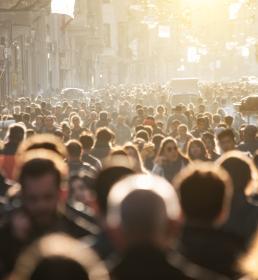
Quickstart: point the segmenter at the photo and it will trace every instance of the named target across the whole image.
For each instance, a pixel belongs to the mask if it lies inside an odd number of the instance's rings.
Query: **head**
[[[110,144],[113,140],[115,136],[114,135],[114,134],[109,128],[105,127],[101,128],[99,128],[96,133],[96,142],[102,143],[106,143]]]
[[[234,120],[235,119],[231,116],[226,116],[224,119],[224,121],[228,128],[229,127],[230,129],[230,126],[231,128]]]
[[[168,161],[176,161],[180,155],[176,141],[172,138],[171,137],[167,137],[166,139],[165,137],[161,143],[160,148],[158,152],[157,156],[161,156],[165,157]]]
[[[66,146],[68,154],[68,160],[73,161],[79,161],[81,160],[82,152],[82,146],[80,142],[76,140],[71,140],[66,143]]]
[[[61,157],[59,157],[55,154],[49,151],[46,153],[46,157],[38,157],[34,155],[38,152],[33,151],[29,151],[26,156],[32,155],[36,157],[25,161],[18,172],[18,181],[21,185],[21,189],[23,206],[26,212],[35,226],[39,228],[44,228],[50,226],[55,221],[60,201],[60,193],[62,181],[64,176],[62,170],[65,165]],[[43,155],[46,152],[40,149],[38,153]]]
[[[48,128],[52,128],[54,124],[54,117],[52,116],[47,116],[45,119],[45,126]]]
[[[192,160],[205,160],[208,158],[206,148],[202,140],[198,139],[192,139],[188,144],[188,157]]]
[[[237,194],[245,195],[245,192],[251,181],[256,173],[256,170],[254,165],[252,161],[247,156],[242,153],[238,151],[232,151],[234,152],[227,153],[220,158],[218,159],[217,163],[223,167],[229,174],[232,180],[234,189],[234,193]]]
[[[206,122],[205,118],[201,117],[200,116],[197,120],[197,125],[198,129],[203,130],[205,130],[207,128],[206,123]]]
[[[180,205],[176,194],[172,186],[162,178],[151,175],[142,175],[129,176],[115,184],[110,193],[108,199],[108,207],[107,220],[109,228],[121,234],[121,238],[125,241],[125,247],[138,245],[142,243],[151,243],[157,246],[163,247],[167,243],[169,239],[174,237],[176,225],[180,216]]]
[[[114,184],[126,176],[134,174],[134,171],[128,167],[122,166],[114,166],[105,169],[100,172],[97,177],[93,188],[95,192],[97,204],[98,206],[98,215],[101,217],[105,217],[107,213],[107,198],[110,191]]]
[[[182,124],[178,126],[178,133],[179,137],[185,137],[187,135],[188,129],[186,125],[184,124]]]
[[[80,127],[81,123],[81,118],[77,115],[73,115],[71,119],[71,126],[74,127]]]
[[[73,279],[76,280],[109,280],[108,272],[95,253],[88,247],[84,246],[78,241],[68,236],[60,234],[54,234],[44,237],[31,245],[21,256],[18,260],[13,273],[10,279],[17,280],[41,280],[45,279],[52,280],[60,279],[65,280]]]
[[[189,223],[195,225],[215,226],[222,225],[227,219],[229,213],[232,194],[232,188],[229,176],[223,169],[211,164],[205,163],[198,163],[198,164],[187,166],[176,178],[174,182],[179,194],[183,215],[186,223]]]
[[[80,135],[79,140],[81,144],[84,151],[90,151],[92,148],[94,144],[94,139],[92,135],[88,133],[84,133]]]
[[[24,140],[25,134],[25,129],[23,125],[18,124],[14,124],[10,126],[7,133],[9,142],[18,144]]]
[[[137,172],[142,172],[144,171],[144,167],[140,153],[138,149],[135,145],[129,143],[125,145],[124,146],[124,150],[130,158],[131,158],[134,163],[134,170]]]
[[[227,152],[234,150],[236,146],[235,137],[235,136],[232,130],[230,129],[224,129],[217,135],[219,145],[221,149],[224,153]]]
[[[216,144],[215,143],[215,139],[214,135],[208,132],[207,132],[202,135],[202,140],[208,152],[213,152],[215,149]]]

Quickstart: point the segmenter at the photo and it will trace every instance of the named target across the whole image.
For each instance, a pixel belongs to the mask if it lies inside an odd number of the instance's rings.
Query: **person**
[[[93,146],[94,144],[94,139],[92,135],[89,133],[85,132],[80,135],[79,140],[82,146],[83,152],[82,157],[82,161],[87,163],[91,165],[98,171],[99,171],[103,168],[102,167],[101,161],[92,155],[90,154]]]
[[[64,234],[52,234],[42,238],[33,244],[22,254],[17,263],[11,276],[11,280],[44,280],[42,279],[55,280],[59,279],[66,280],[109,280],[109,277],[107,269],[94,252],[88,247],[83,246],[82,243]]]
[[[242,246],[244,250],[247,246],[248,247],[250,241],[257,228],[258,222],[258,211],[257,207],[251,204],[247,201],[246,192],[249,186],[251,186],[257,176],[257,172],[252,160],[245,155],[241,152],[237,151],[233,151],[222,156],[217,162],[220,165],[228,172],[232,180],[233,184],[234,191],[231,210],[229,218],[227,222],[224,226],[224,230],[232,233],[238,236],[241,240]]]
[[[186,116],[185,115],[182,110],[182,106],[181,105],[177,105],[175,109],[174,115],[173,113],[168,119],[167,124],[167,131],[169,131],[169,127],[170,128],[173,121],[177,120],[181,123],[187,125],[188,125],[188,120]]]
[[[207,128],[208,129],[206,121],[204,117],[201,117],[197,118],[197,120],[196,126],[191,132],[192,136],[196,138],[201,138],[202,134],[205,132],[207,132]]]
[[[42,131],[43,133],[47,133],[54,134],[57,129],[57,127],[54,121],[54,116],[50,115],[47,115],[44,120],[44,126],[42,127]]]
[[[139,151],[136,146],[130,143],[126,143],[123,148],[124,150],[132,161],[133,163],[133,170],[136,172],[142,173],[146,172],[143,162],[142,156],[140,155]]]
[[[159,151],[155,160],[155,163],[152,172],[157,175],[159,175],[165,178],[170,182],[171,182],[177,173],[186,166],[189,162],[189,161],[179,150],[176,141],[172,138],[170,137],[166,137],[168,138],[163,139]]]
[[[106,127],[101,127],[103,128],[99,128],[96,133],[96,141],[92,150],[91,154],[95,157],[102,161],[106,157],[107,157],[110,151],[111,151],[112,143],[115,137],[114,133],[108,128]]]
[[[88,163],[82,161],[82,147],[81,143],[77,140],[69,140],[66,145],[68,153],[67,162],[69,169],[69,174],[72,175],[78,174],[81,171],[86,171],[92,174],[96,173],[96,169],[91,165]]]
[[[220,156],[216,151],[216,146],[215,139],[214,135],[208,132],[207,132],[202,135],[202,140],[205,145],[209,158],[212,161],[216,161]]]
[[[100,232],[97,236],[94,245],[93,243],[93,248],[103,260],[107,260],[109,258],[114,254],[115,250],[114,246],[111,241],[109,237],[109,233],[107,229],[106,218],[107,213],[108,209],[108,196],[114,184],[123,178],[136,173],[130,167],[126,165],[120,165],[119,161],[116,161],[114,166],[108,166],[101,171],[98,175],[96,179],[92,188],[95,194],[96,200],[96,215],[98,223],[100,227]]]
[[[8,128],[7,135],[7,141],[4,145],[3,149],[0,152],[0,161],[1,171],[4,176],[9,179],[13,179],[13,175],[15,164],[15,154],[20,144],[21,144],[25,137],[25,127],[21,124],[13,124]]]
[[[60,209],[62,209],[64,192],[63,183],[67,175],[67,166],[61,157],[55,153],[44,149],[39,149],[26,152],[28,153],[24,154],[24,161],[22,165],[18,167],[16,181],[21,185],[21,191],[20,195],[21,207],[14,209],[10,213],[7,220],[0,228],[0,277],[1,279],[13,270],[16,259],[24,249],[30,244],[37,239],[48,233],[57,232],[61,232],[66,233],[75,238],[81,238],[92,233],[85,227],[79,226],[76,222],[69,219]]]
[[[180,258],[171,253],[167,253],[168,248],[167,245],[175,240],[178,229],[178,222],[180,215],[180,205],[175,191],[167,181],[160,177],[141,174],[128,176],[114,185],[109,195],[108,200],[107,224],[115,245],[120,254],[120,258],[114,262],[111,268],[111,275],[113,279],[122,280],[137,279],[160,279],[164,280],[173,279],[208,279],[212,279],[212,273],[200,276],[202,271],[198,266],[190,264],[186,259]]]
[[[179,238],[178,249],[180,253],[194,263],[231,278],[239,274],[235,269],[237,258],[241,251],[239,247],[239,239],[233,235],[225,233],[221,230],[222,225],[225,223],[229,214],[232,195],[232,186],[230,178],[226,171],[213,164],[200,162],[195,165],[188,166],[177,176],[174,182],[176,188],[178,192],[182,209],[182,214],[184,223],[181,235]]]
[[[217,135],[218,143],[219,145],[222,153],[224,153],[235,150],[236,148],[235,136],[232,130],[230,129],[224,129]]]
[[[179,147],[182,152],[182,153],[186,153],[187,149],[188,143],[192,138],[192,137],[188,131],[188,127],[186,125],[182,124],[178,126],[178,136],[176,138],[177,142]]]
[[[130,141],[131,137],[131,131],[129,127],[125,122],[125,118],[123,116],[119,115],[117,118],[116,125],[115,123],[114,130],[116,138],[116,144],[119,145],[123,145],[127,142]]]
[[[209,160],[206,148],[202,140],[198,139],[193,139],[189,141],[187,151],[187,155],[190,160],[194,161],[198,160],[203,161],[209,161]]]
[[[258,147],[258,141],[256,137],[257,135],[257,127],[253,125],[247,125],[244,130],[244,140],[243,142],[239,144],[238,149],[241,151],[246,152],[250,152],[253,156]]]
[[[79,116],[77,115],[73,115],[71,119],[71,126],[70,124],[71,130],[71,139],[76,139],[78,140],[80,135],[83,131],[84,130],[81,126],[82,121],[81,120]]]

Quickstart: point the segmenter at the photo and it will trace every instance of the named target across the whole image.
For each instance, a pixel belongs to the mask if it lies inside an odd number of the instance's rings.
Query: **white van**
[[[199,87],[199,79],[195,78],[180,78],[176,79],[172,79],[169,84],[170,102],[172,106],[177,105],[180,103],[182,103],[186,105],[190,103],[196,103],[197,99],[201,97]]]

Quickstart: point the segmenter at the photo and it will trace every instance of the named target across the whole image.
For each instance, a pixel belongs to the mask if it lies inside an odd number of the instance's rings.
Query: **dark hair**
[[[94,141],[93,136],[89,134],[84,133],[80,135],[79,140],[82,145],[83,149],[88,150],[90,150],[92,147],[94,143]]]
[[[149,142],[149,137],[148,133],[145,129],[141,129],[143,130],[138,131],[136,135],[136,138],[140,138],[144,140],[145,142]]]
[[[81,143],[77,140],[72,139],[74,140],[69,140],[66,144],[67,149],[68,153],[69,156],[79,158],[81,156],[82,152],[82,147]]]
[[[198,139],[191,139],[188,144],[187,149],[187,153],[188,157],[192,160],[198,160],[196,159],[195,159],[191,153],[191,149],[192,145],[196,145],[201,148],[201,153],[200,158],[197,159],[200,160],[208,160],[208,157],[206,149],[204,143],[203,144],[202,140]]]
[[[112,167],[102,170],[99,174],[95,182],[94,188],[96,195],[96,197],[100,212],[102,215],[106,215],[107,211],[107,198],[110,191],[113,185],[117,182],[124,177],[135,173],[134,172],[133,170],[129,168],[120,166],[114,166],[116,167]]]
[[[153,137],[152,141],[155,146],[155,150],[157,151],[160,147],[162,141],[165,137],[164,135],[160,134],[155,134]]]
[[[231,126],[233,122],[234,118],[231,116],[226,116],[224,119],[225,123],[229,126]]]
[[[227,186],[222,178],[219,173],[212,170],[203,170],[199,168],[194,168],[191,172],[187,174],[182,176],[178,185],[178,189],[181,202],[181,206],[184,214],[187,220],[209,224],[212,224],[219,216],[224,207],[226,192],[226,188]]]
[[[163,139],[160,145],[160,146],[159,150],[157,154],[158,156],[162,156],[164,151],[165,146],[169,143],[173,143],[174,144],[178,147],[177,143],[175,139],[171,137],[167,137]],[[188,159],[184,156],[183,155],[178,148],[178,153],[180,157],[187,160]]]
[[[37,265],[30,278],[30,280],[46,280],[44,279],[53,280],[59,279],[66,280],[72,279],[81,280],[88,280],[89,278],[88,274],[81,264],[75,260],[62,256],[48,256],[50,257],[43,258]]]
[[[25,131],[22,125],[16,124],[15,124],[9,127],[9,142],[16,143],[18,143],[22,141],[24,137],[25,133]]]
[[[96,133],[96,141],[99,142],[109,143],[114,137],[114,133],[108,128],[106,127],[102,127],[98,129]]]
[[[235,138],[235,136],[232,129],[226,129],[222,131],[218,134],[218,135],[217,137],[220,142],[223,138],[228,137],[230,137],[233,141]]]
[[[235,158],[233,155],[224,159],[222,157],[220,164],[229,174],[232,180],[234,189],[235,192],[243,194],[246,188],[252,177],[252,171],[251,167],[248,162],[244,159],[237,156]]]
[[[215,138],[213,134],[209,132],[206,132],[202,134],[202,139],[209,139],[212,143],[215,148]]]
[[[18,181],[23,189],[25,186],[25,182],[27,178],[39,178],[47,174],[52,174],[55,178],[57,188],[59,188],[61,183],[61,174],[57,167],[56,167],[54,162],[51,160],[36,158],[38,159],[32,159],[27,162],[21,167],[18,179]]]

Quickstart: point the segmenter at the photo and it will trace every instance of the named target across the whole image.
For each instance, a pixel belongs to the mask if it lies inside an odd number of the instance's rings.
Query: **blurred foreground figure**
[[[55,234],[44,237],[32,245],[19,259],[10,280],[90,280],[109,280],[108,273],[104,265],[100,261],[96,254],[89,248],[87,248],[77,241],[65,235]]]
[[[221,227],[226,222],[229,215],[232,195],[232,187],[229,175],[223,169],[208,163],[199,163],[188,167],[178,175],[175,182],[179,195],[183,214],[184,224],[182,232],[179,241],[178,250],[187,258],[194,263],[221,274],[230,277],[234,277],[237,273],[235,270],[235,264],[239,254],[241,253],[241,239],[236,235],[222,231]]]
[[[217,161],[229,174],[232,180],[234,189],[231,209],[229,218],[224,227],[224,231],[232,233],[239,237],[244,248],[248,247],[250,240],[252,240],[254,234],[257,229],[258,223],[258,209],[256,205],[252,205],[248,200],[246,193],[248,189],[255,191],[257,188],[256,183],[257,185],[257,172],[252,160],[242,153],[243,152],[236,151],[225,154]]]
[[[30,151],[24,154],[24,163],[19,167],[17,179],[21,186],[21,192],[20,196],[21,202],[21,207],[14,209],[9,214],[4,225],[0,229],[0,278],[9,273],[13,268],[14,263],[21,252],[32,242],[46,234],[57,232],[63,232],[78,239],[90,233],[82,228],[66,217],[63,213],[62,208],[64,208],[63,185],[63,181],[66,177],[67,172],[67,167],[62,158],[55,153],[42,149]]]
[[[110,193],[108,200],[109,204],[107,216],[107,222],[117,247],[121,254],[121,258],[114,267],[112,271],[112,277],[117,280],[142,279],[160,279],[164,280],[169,279],[219,279],[214,277],[213,273],[188,262],[184,257],[170,254],[168,254],[168,248],[170,243],[174,241],[178,231],[178,222],[181,212],[179,202],[176,193],[171,185],[162,178],[150,175],[132,175],[115,184]]]

